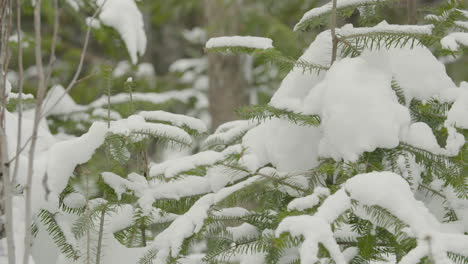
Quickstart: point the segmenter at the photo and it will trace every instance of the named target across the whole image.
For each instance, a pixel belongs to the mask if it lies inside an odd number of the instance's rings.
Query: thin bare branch
[[[32,232],[31,233],[32,205],[32,179],[34,171],[34,163],[36,144],[37,140],[38,128],[41,118],[41,113],[42,105],[46,92],[45,75],[42,60],[42,47],[41,43],[42,39],[41,34],[41,0],[36,0],[34,10],[34,21],[35,43],[35,57],[38,79],[38,85],[36,99],[34,121],[31,138],[31,142],[29,151],[29,155],[27,177],[27,181],[24,187],[25,199],[25,221],[24,226],[25,230],[23,264],[29,264],[29,260],[31,252]]]
[[[51,76],[56,59],[56,55],[55,54],[58,35],[59,27],[59,22],[60,11],[59,7],[58,0],[53,0],[54,13],[54,17],[53,32],[50,51],[50,56],[48,65],[47,69],[47,73],[45,81],[45,86],[47,87]]]
[[[332,42],[332,54],[331,61],[330,65],[331,65],[335,62],[337,54],[338,40],[337,36],[336,36],[337,16],[337,0],[332,0],[332,7],[330,21],[330,26]]]
[[[16,25],[17,29],[18,57],[17,56],[18,64],[18,116],[17,133],[16,152],[19,153],[21,149],[22,132],[23,100],[23,96],[22,98],[23,92],[24,75],[23,56],[23,52],[21,22],[21,0],[16,0]],[[18,174],[18,170],[20,165],[20,159],[15,159],[13,175],[11,180],[13,184],[16,180]]]
[[[92,25],[88,24],[84,42],[82,50],[80,56],[79,64],[78,65],[74,75],[71,81],[63,93],[57,100],[49,110],[50,111],[55,107],[74,86],[77,82],[82,70],[83,65],[90,37],[91,30],[91,26]],[[96,11],[93,15],[91,19],[95,19],[100,12],[107,1],[107,0],[103,2],[103,3]],[[43,117],[47,116],[48,112],[45,112],[40,116]]]
[[[3,200],[5,219],[5,226],[7,245],[8,264],[16,264],[15,247],[13,232],[13,211],[12,196],[13,194],[10,173],[10,165],[4,161],[8,161],[8,141],[6,133],[6,118],[5,118],[7,99],[6,88],[6,74],[9,62],[9,47],[8,43],[12,22],[12,5],[11,0],[4,0],[0,5],[0,28],[1,34],[0,47],[0,170],[0,180],[3,179]]]

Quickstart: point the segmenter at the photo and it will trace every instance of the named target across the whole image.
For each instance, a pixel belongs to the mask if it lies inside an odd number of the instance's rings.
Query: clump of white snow
[[[80,208],[84,207],[86,203],[86,199],[82,194],[78,193],[71,193],[66,196],[65,197],[63,201],[66,206],[70,208]]]
[[[207,129],[206,125],[199,119],[185,115],[176,114],[168,112],[157,110],[159,111],[143,111],[137,114],[141,116],[146,120],[151,121],[161,121],[170,123],[176,126],[183,127],[187,127],[196,131],[199,133],[206,133]]]
[[[332,1],[329,1],[328,3],[319,7],[315,8],[312,9],[305,13],[298,23],[295,25],[294,30],[298,30],[301,25],[305,22],[312,19],[316,18],[332,11]],[[338,1],[337,2],[337,9],[342,8],[354,6],[359,6],[373,4],[377,4],[375,3],[386,1],[384,0],[340,0]]]
[[[323,136],[320,140],[318,151],[320,156],[356,161],[363,152],[372,151],[379,147],[386,148],[392,148],[398,146],[400,139],[400,130],[409,124],[410,120],[408,109],[398,103],[396,96],[391,87],[391,75],[377,69],[361,58],[345,59],[335,63],[327,73],[324,80],[313,89],[304,101],[304,114],[319,114],[322,118],[320,127],[323,132]]]
[[[143,17],[134,0],[97,0],[97,4],[102,8],[99,18],[102,23],[107,26],[112,27],[120,34],[126,46],[131,59],[132,63],[136,64],[138,60],[138,56],[142,56],[145,53],[147,41],[146,35],[144,29]]]
[[[226,36],[222,37],[211,38],[206,42],[205,48],[209,49],[213,48],[234,47],[240,47],[258,49],[269,49],[273,48],[272,40],[268,38],[248,36]]]
[[[246,152],[241,159],[241,163],[251,171],[255,171],[266,164],[271,163],[281,172],[304,171],[318,165],[318,159],[317,146],[321,133],[319,129],[315,127],[301,126],[286,120],[274,118],[266,121],[248,132],[242,139],[242,145],[246,147]]]
[[[449,34],[443,38],[441,40],[442,47],[448,49],[452,51],[457,51],[460,47],[460,45],[464,46],[468,46],[468,33],[462,32],[455,32]]]

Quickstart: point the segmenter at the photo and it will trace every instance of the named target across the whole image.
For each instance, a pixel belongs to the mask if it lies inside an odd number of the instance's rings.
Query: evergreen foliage
[[[280,120],[300,129],[320,129],[327,114],[309,114],[268,104],[253,105],[240,108],[237,113],[242,120],[226,123],[209,135],[177,120],[143,118],[136,108],[136,101],[145,99],[145,95],[136,96],[134,82],[125,82],[126,100],[114,94],[74,112],[56,115],[50,118],[58,126],[71,122],[71,132],[86,121],[75,116],[94,113],[97,123],[105,121],[107,128],[103,141],[94,149],[92,157],[74,168],[75,177],[69,177],[66,187],[58,195],[56,204],[40,210],[35,228],[48,234],[68,263],[92,263],[90,255],[96,256],[96,261],[118,250],[133,257],[133,263],[145,264],[158,263],[202,263],[223,264],[228,263],[305,264],[312,259],[318,263],[356,264],[373,263],[439,263],[449,259],[454,263],[468,263],[467,251],[453,252],[441,245],[442,256],[431,254],[432,243],[442,243],[440,238],[445,236],[467,242],[466,232],[450,234],[443,229],[428,232],[422,241],[412,225],[381,204],[367,204],[345,187],[349,182],[366,173],[386,171],[400,175],[420,204],[426,207],[436,196],[435,206],[442,206],[445,227],[462,228],[468,199],[468,146],[465,142],[453,156],[439,153],[402,141],[394,148],[377,148],[362,153],[356,161],[321,156],[311,169],[285,171],[275,167],[276,159],[256,167],[250,161],[251,150],[243,144],[250,132],[272,120]],[[378,51],[419,46],[433,48],[436,54],[462,54],[467,50],[449,51],[438,43],[454,28],[466,31],[454,22],[462,20],[461,6],[452,1],[435,13],[444,19],[429,17],[434,23],[433,34],[376,30],[369,33],[340,35],[339,30],[336,37],[340,58],[361,56],[363,52]],[[391,86],[397,105],[408,108],[412,123],[423,122],[430,128],[440,146],[445,146],[453,134],[468,137],[468,129],[447,122],[448,113],[455,103],[437,98],[425,100],[410,98],[394,76]],[[250,54],[260,61],[276,63],[278,68],[287,72],[296,69],[315,77],[327,74],[340,60],[324,65],[290,57],[275,48],[264,50],[240,46],[210,49],[206,51],[239,55]],[[187,149],[198,153],[166,162],[153,163],[147,156],[153,146],[175,150]],[[312,237],[289,228],[280,229],[287,221],[300,218],[311,220],[303,224],[304,232],[310,231],[308,225],[316,220]],[[332,9],[298,23],[294,29],[302,31],[321,25]],[[200,93],[170,97],[169,92],[166,97],[148,103],[152,109],[174,100],[188,102]],[[369,5],[382,5],[383,0],[340,5],[338,9],[346,14]],[[104,72],[108,91],[122,80],[114,80],[109,69]],[[84,202],[76,206],[65,201],[71,195],[82,195]],[[308,198],[305,208],[291,206],[293,202]],[[408,257],[421,247],[425,250],[412,260]],[[109,118],[114,107],[121,117]],[[151,173],[155,166],[163,166],[162,172]],[[195,156],[205,151],[207,161]],[[96,113],[96,109],[107,110],[106,115]],[[325,220],[324,211],[334,216]],[[319,193],[320,188],[328,190],[328,194]],[[14,109],[16,101],[12,100],[9,108]],[[57,215],[72,220],[62,221]],[[344,204],[333,205],[336,200]],[[276,142],[266,142],[275,146]]]

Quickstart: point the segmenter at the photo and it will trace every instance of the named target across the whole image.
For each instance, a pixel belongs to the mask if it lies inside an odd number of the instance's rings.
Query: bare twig
[[[23,91],[24,76],[23,57],[22,34],[21,27],[22,29],[21,22],[21,0],[16,0],[16,25],[17,29],[18,57],[17,59],[18,61],[18,116],[17,133],[16,152],[20,152],[21,147],[22,133],[22,123],[23,97],[22,99]],[[19,159],[15,159],[14,169],[12,178],[11,180],[13,184],[16,180],[17,176],[19,167]]]
[[[8,264],[16,264],[15,250],[15,246],[13,234],[13,211],[12,196],[13,194],[10,173],[10,165],[6,162],[8,159],[8,141],[6,133],[6,120],[5,116],[7,100],[6,87],[6,72],[9,62],[9,49],[8,42],[12,21],[12,5],[11,0],[5,0],[0,3],[0,26],[1,36],[0,43],[1,47],[0,52],[0,164],[0,180],[3,180],[3,200],[0,204],[4,206],[6,222],[5,226],[7,246]],[[2,190],[0,188],[0,195]]]
[[[82,51],[81,51],[79,63],[76,70],[74,75],[71,81],[63,93],[57,100],[49,110],[50,111],[62,100],[65,95],[69,93],[69,92],[74,86],[76,84],[79,77],[81,73],[89,41],[90,37],[91,29],[91,24],[87,25],[87,29],[84,42]],[[93,15],[91,19],[95,19],[102,9],[102,7],[106,4],[107,0],[103,2],[103,3],[96,11]],[[43,117],[47,116],[48,112],[45,112],[40,116]]]
[[[59,18],[60,12],[59,7],[58,0],[53,0],[54,12],[54,17],[53,32],[51,45],[50,52],[50,56],[48,65],[47,69],[47,73],[45,81],[45,86],[47,87],[51,76],[56,59],[55,53],[58,35],[59,25]]]
[[[336,35],[337,17],[336,11],[337,7],[337,0],[332,0],[332,6],[330,22],[330,26],[332,42],[332,54],[331,61],[330,65],[331,65],[335,62],[337,54],[338,40],[338,39]]]
[[[30,148],[29,151],[28,170],[27,175],[27,181],[24,187],[25,199],[25,221],[24,225],[25,230],[24,247],[23,264],[28,264],[31,252],[31,246],[32,238],[31,227],[32,211],[31,207],[32,203],[32,179],[34,171],[34,161],[38,130],[39,125],[41,118],[41,110],[46,91],[44,70],[42,61],[41,30],[41,0],[36,0],[34,10],[34,21],[35,43],[35,58],[38,77],[38,84],[35,108],[34,122],[32,131]]]
[[[88,76],[83,77],[82,79],[78,79],[81,72],[89,41],[91,28],[88,24],[83,46],[80,57],[80,61],[77,69],[72,80],[67,87],[64,92],[57,100],[52,107],[49,108],[49,111],[53,109],[63,98],[74,86],[74,85],[88,77]],[[8,161],[8,164],[16,160],[19,156],[26,148],[32,139],[31,135],[26,141],[20,149],[20,150],[16,152],[15,156]],[[103,6],[107,0],[106,0],[94,14],[92,18],[95,18],[99,13]],[[48,112],[46,112],[41,114],[41,119],[47,116]],[[48,98],[43,102],[47,104]]]
[[[101,256],[102,244],[104,229],[104,223],[106,211],[106,207],[105,206],[102,210],[100,218],[100,223],[99,228],[98,239],[96,255],[96,264],[100,264]]]

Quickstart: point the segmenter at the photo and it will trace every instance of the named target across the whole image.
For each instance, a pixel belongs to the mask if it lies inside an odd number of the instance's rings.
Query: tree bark
[[[209,108],[212,120],[211,123],[213,129],[225,122],[237,119],[235,110],[241,106],[248,104],[248,86],[245,74],[243,70],[246,58],[245,55],[227,55],[208,53],[208,60],[209,94]],[[228,35],[238,35],[240,32],[240,9],[243,1],[229,1],[205,0],[205,18],[208,29],[208,37],[214,37]]]

